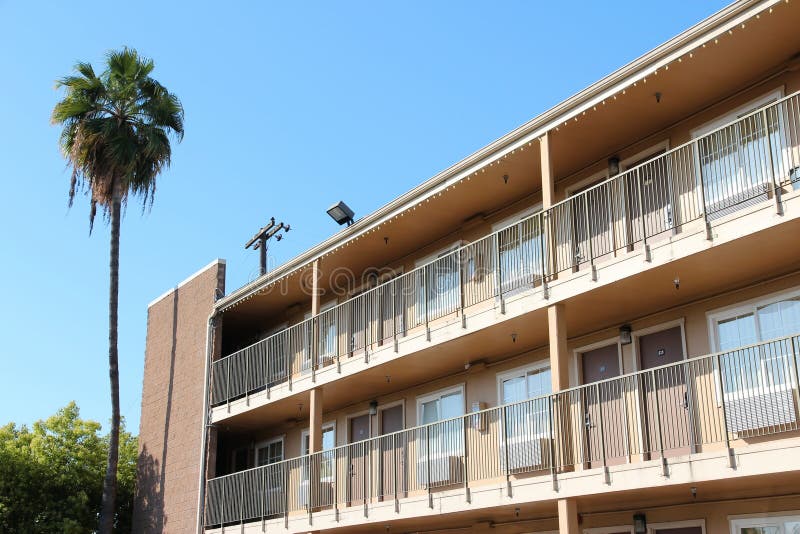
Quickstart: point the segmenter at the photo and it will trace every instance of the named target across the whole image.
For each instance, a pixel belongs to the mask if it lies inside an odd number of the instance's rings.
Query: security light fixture
[[[327,212],[332,219],[339,225],[347,224],[349,227],[353,222],[354,213],[343,201],[339,201],[328,209]]]
[[[619,340],[621,345],[627,345],[632,343],[632,330],[630,325],[622,325],[619,330]]]
[[[634,534],[647,534],[647,527],[646,518],[645,514],[641,513],[633,514],[633,520]]]

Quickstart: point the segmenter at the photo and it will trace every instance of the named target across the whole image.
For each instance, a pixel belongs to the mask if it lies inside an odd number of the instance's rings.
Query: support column
[[[543,136],[539,138],[541,165],[541,174],[542,196],[543,210],[551,207],[555,202],[555,182],[552,161],[550,155],[550,135],[547,131]]]
[[[555,178],[550,148],[550,133],[546,132],[539,140],[540,152],[540,163],[543,217],[542,222],[542,231],[544,236],[543,257],[543,294],[545,299],[549,298],[548,282],[556,278],[557,274],[557,267],[554,253],[557,246],[553,224],[548,214],[548,209],[556,203]]]
[[[321,386],[310,390],[309,430],[309,449],[311,453],[322,451],[322,426],[323,404],[323,394]]]
[[[565,306],[563,302],[549,306],[547,310],[548,314],[549,346],[549,351],[552,391],[555,393],[569,387],[569,373]]]
[[[559,499],[557,504],[558,510],[559,534],[580,534],[577,509],[577,501],[574,499]]]
[[[554,490],[558,488],[557,477],[558,471],[568,471],[576,468],[575,448],[581,438],[574,433],[572,422],[578,420],[573,413],[580,405],[580,399],[576,400],[571,392],[557,394],[569,388],[569,359],[567,347],[567,335],[565,307],[564,303],[558,303],[548,307],[549,357],[550,361],[552,397],[552,440],[553,482]]]

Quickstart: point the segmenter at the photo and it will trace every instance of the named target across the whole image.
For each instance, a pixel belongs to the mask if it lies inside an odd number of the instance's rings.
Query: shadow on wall
[[[168,456],[171,417],[174,386],[177,343],[179,291],[177,287],[173,290],[173,300],[170,353],[170,361],[167,390],[161,460],[160,462],[148,452],[147,443],[143,443],[137,464],[137,484],[133,532],[139,534],[162,533],[166,522],[166,513],[164,507],[163,489],[166,481],[166,467]]]
[[[137,482],[135,498],[135,506],[136,512],[134,516],[132,532],[136,534],[162,533],[166,522],[161,481],[161,471],[159,467],[159,461],[150,455],[145,444],[139,455],[137,463]]]

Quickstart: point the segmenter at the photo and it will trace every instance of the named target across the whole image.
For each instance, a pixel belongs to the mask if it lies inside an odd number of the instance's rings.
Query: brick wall
[[[133,529],[134,533],[187,533],[195,531],[196,526],[203,411],[204,369],[206,354],[207,319],[212,310],[216,291],[224,292],[225,263],[217,260],[151,304],[148,309],[147,330],[139,439],[138,484],[134,507]]]

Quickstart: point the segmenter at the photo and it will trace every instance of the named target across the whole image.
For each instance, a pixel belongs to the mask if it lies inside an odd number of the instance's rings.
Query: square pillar
[[[556,202],[555,197],[555,180],[550,152],[550,135],[547,131],[539,140],[541,164],[541,173],[542,197],[543,209],[549,208]]]
[[[548,315],[549,353],[550,363],[552,392],[557,392],[569,388],[569,362],[567,346],[566,317],[564,303],[558,303],[548,307],[547,311]]]
[[[323,404],[323,394],[321,386],[310,390],[309,430],[309,449],[311,453],[322,451],[322,426]]]
[[[559,534],[580,534],[577,507],[577,501],[574,499],[559,499],[557,504],[558,512]]]

